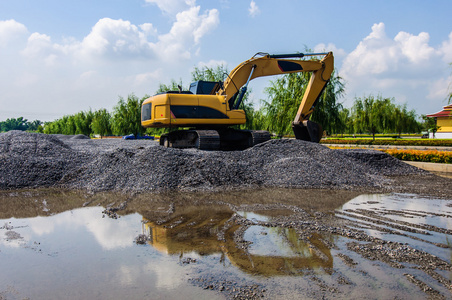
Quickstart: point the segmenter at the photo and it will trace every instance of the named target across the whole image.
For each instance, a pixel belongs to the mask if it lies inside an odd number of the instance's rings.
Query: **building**
[[[427,117],[431,117],[436,119],[437,125],[441,127],[438,130],[435,134],[435,138],[442,139],[452,139],[452,105],[448,105],[448,106],[443,107],[443,110],[439,112],[432,114],[427,115]],[[429,132],[429,138],[433,138],[433,132]]]

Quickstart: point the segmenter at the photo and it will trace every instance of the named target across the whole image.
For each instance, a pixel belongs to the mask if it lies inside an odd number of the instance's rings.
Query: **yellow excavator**
[[[314,142],[320,142],[323,131],[320,125],[308,120],[313,111],[315,104],[329,80],[334,68],[334,58],[332,52],[302,54],[304,53],[271,55],[266,53],[258,53],[232,70],[224,82],[198,81],[191,84],[188,92],[181,89],[155,95],[143,101],[141,116],[141,125],[146,128],[191,128],[182,130],[171,131],[160,137],[160,145],[175,148],[196,148],[206,150],[236,150],[245,149],[266,141],[270,139],[270,133],[266,131],[254,130],[239,130],[230,127],[246,123],[245,111],[239,108],[251,80],[258,77],[303,72],[313,72],[292,126],[296,138]],[[322,59],[302,60],[301,58],[311,56],[322,56]]]

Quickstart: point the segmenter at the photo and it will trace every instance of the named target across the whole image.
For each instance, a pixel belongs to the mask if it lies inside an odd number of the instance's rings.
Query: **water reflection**
[[[179,255],[185,253],[195,252],[201,255],[220,253],[222,244],[218,239],[217,235],[226,222],[232,217],[233,213],[232,211],[217,210],[213,208],[203,207],[185,207],[183,213],[179,213],[171,217],[164,221],[152,221],[143,217],[144,228],[144,232],[149,238],[149,242],[154,248],[163,253],[173,255]]]
[[[159,251],[166,254],[183,256],[184,253],[190,253],[194,252],[200,255],[220,254],[226,257],[234,265],[238,267],[244,272],[266,276],[281,275],[301,275],[307,270],[320,269],[330,273],[333,266],[333,258],[328,247],[322,241],[322,236],[315,234],[305,241],[299,239],[299,235],[293,228],[273,227],[264,227],[260,225],[238,225],[233,222],[235,212],[228,210],[212,209],[212,207],[184,207],[182,213],[176,213],[164,221],[157,222],[144,218],[144,232],[149,238],[149,244]],[[272,218],[261,214],[240,212],[240,216],[248,216],[250,221],[268,221]]]
[[[102,218],[102,207],[87,207],[64,212],[52,216],[17,219],[13,218],[0,220],[0,299],[15,299],[143,299],[159,299],[170,298],[179,299],[185,297],[193,299],[214,299],[217,297],[206,291],[201,291],[189,284],[181,267],[175,259],[155,251],[150,251],[134,244],[134,239],[140,232],[141,215],[135,213],[116,219]],[[10,295],[9,290],[15,291]]]
[[[398,249],[408,246],[424,251],[447,262],[451,259],[450,237],[452,232],[452,201],[420,198],[416,195],[357,195],[351,192],[291,190],[266,190],[244,193],[156,195],[125,196],[108,194],[86,195],[75,193],[60,194],[47,191],[0,192],[0,278],[0,298],[66,299],[97,298],[157,299],[174,298],[207,299],[224,298],[224,294],[207,289],[200,289],[188,281],[194,278],[214,278],[220,285],[229,282],[243,282],[265,286],[267,298],[333,298],[339,296],[355,298],[384,291],[385,298],[425,298],[424,291],[405,278],[408,273],[447,297],[449,289],[436,279],[439,275],[450,279],[450,269],[432,269],[432,273],[424,273],[416,261],[392,261],[399,266],[394,268],[383,256],[368,257],[362,249],[370,249],[368,254],[381,253],[372,249],[382,249],[396,255],[391,243],[376,243],[373,238],[404,243]],[[118,212],[118,219],[112,219],[102,213],[105,207],[117,206],[127,200],[126,208]],[[135,243],[135,238],[142,234],[149,239],[143,247]],[[19,292],[11,296],[5,292],[11,286]]]

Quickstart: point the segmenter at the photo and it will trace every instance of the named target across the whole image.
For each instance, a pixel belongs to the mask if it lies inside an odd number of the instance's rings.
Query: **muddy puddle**
[[[43,190],[0,192],[0,299],[276,299],[361,299],[365,297],[379,299],[407,298],[414,299],[451,299],[452,200],[429,199],[407,194],[361,195],[355,192],[311,190],[266,190],[210,194],[178,194],[126,196],[121,194],[104,194],[88,195],[80,193]]]

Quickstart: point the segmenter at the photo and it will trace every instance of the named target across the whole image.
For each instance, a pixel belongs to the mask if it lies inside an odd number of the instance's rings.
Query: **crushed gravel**
[[[12,131],[0,134],[0,189],[47,187],[62,187],[94,191],[103,191],[112,190],[130,192],[153,191],[157,192],[173,190],[188,191],[208,191],[257,187],[281,187],[346,189],[369,188],[388,190],[393,186],[394,176],[434,176],[427,172],[404,163],[382,152],[370,150],[333,150],[319,144],[296,140],[272,140],[243,151],[203,151],[195,149],[176,149],[160,147],[156,141],[112,139],[93,140],[81,135],[74,136],[50,135],[17,131]]]

